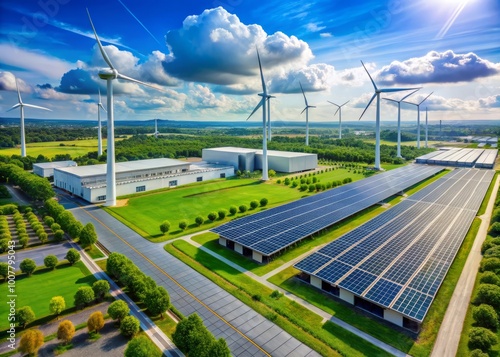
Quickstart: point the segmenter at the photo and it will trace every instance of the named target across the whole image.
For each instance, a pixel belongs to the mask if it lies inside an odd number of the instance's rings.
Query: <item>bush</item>
[[[490,271],[495,271],[500,269],[500,258],[483,258],[481,261],[480,266],[480,270],[481,272]]]
[[[499,323],[498,319],[498,315],[493,307],[486,304],[482,304],[476,307],[473,307],[472,311],[472,315],[478,327],[484,327],[496,331]]]
[[[479,349],[474,349],[476,350],[471,351],[469,357],[489,357],[489,355],[488,354],[483,352]]]
[[[468,345],[470,350],[479,349],[484,352],[488,351],[491,347],[497,343],[497,338],[495,334],[491,331],[485,328],[481,327],[472,327],[469,332],[469,340]]]
[[[500,277],[493,272],[489,271],[482,273],[480,279],[480,284],[491,284],[495,285],[500,286]]]
[[[252,200],[250,203],[250,205],[251,209],[255,209],[259,206],[259,202],[256,200]]]
[[[105,297],[105,295],[109,292],[110,288],[110,285],[108,281],[103,279],[102,279],[95,281],[92,286],[92,288],[94,292],[95,297],[99,300]]]
[[[75,249],[74,248],[70,248],[67,253],[65,257],[71,265],[73,265],[80,260],[81,257],[79,252]]]
[[[285,177],[284,184],[288,186],[288,184],[289,186],[291,181],[290,178],[287,177],[286,179]]]
[[[24,306],[16,310],[16,315],[15,313],[16,320],[21,327],[23,328],[27,327],[25,326],[34,320],[35,320],[35,314],[31,308],[30,306]]]
[[[298,186],[298,182],[297,181],[293,181],[291,186],[292,188],[296,188]]]
[[[490,235],[494,236],[498,236],[500,233],[500,222],[494,222],[490,227],[489,231]]]
[[[167,220],[165,220],[161,223],[160,228],[161,232],[164,234],[166,234],[170,228],[171,225],[169,221]]]
[[[41,232],[38,236],[40,241],[43,243],[47,242],[48,238],[48,237],[47,233],[43,232],[42,234]]]
[[[300,191],[306,191],[308,187],[308,185],[304,183],[305,184],[301,184],[300,187]]]
[[[44,258],[44,264],[47,268],[51,269],[55,269],[58,263],[58,258],[54,255],[49,255]]]
[[[101,311],[97,311],[93,313],[92,313],[87,321],[87,325],[89,333],[94,333],[92,332],[98,333],[104,326],[104,319],[103,315]]]
[[[497,311],[500,310],[500,287],[496,285],[488,284],[480,284],[473,302],[477,305],[482,304],[487,304],[493,306]]]
[[[248,209],[249,208],[245,205],[243,204],[239,206],[239,212],[243,213],[247,211]]]
[[[500,246],[492,244],[492,246],[485,251],[483,255],[484,255],[484,258],[500,258]],[[496,238],[495,240],[497,240]]]
[[[45,224],[49,227],[52,227],[50,226],[55,223],[54,218],[53,218],[50,216],[45,216],[44,219]]]
[[[277,300],[281,298],[283,295],[279,290],[275,290],[271,293],[270,297]]]
[[[44,343],[44,338],[43,334],[40,330],[36,329],[30,329],[23,333],[19,341],[19,345],[18,350],[20,352],[24,355],[25,354],[32,355],[36,355],[38,350]]]
[[[223,209],[222,209],[218,211],[218,217],[221,221],[222,220],[226,217],[227,213],[227,211]]]
[[[140,324],[139,320],[135,317],[130,315],[125,317],[122,321],[120,325],[120,331],[124,336],[129,338],[133,337],[138,333],[140,328]]]
[[[75,333],[75,328],[73,324],[70,320],[64,320],[59,324],[57,332],[57,337],[60,341],[61,339],[65,344],[70,343]]]
[[[22,248],[26,248],[28,244],[29,240],[29,238],[26,234],[25,236],[20,236],[19,239],[19,244],[20,244]]]
[[[54,233],[54,237],[55,241],[59,242],[63,240],[64,238],[64,231],[62,230],[56,230]]]
[[[50,225],[51,230],[54,232],[59,231],[57,230],[61,230],[61,226],[57,223],[52,223],[54,224]]]
[[[217,213],[215,212],[210,212],[207,217],[208,217],[208,218],[211,222],[215,221],[217,217]]]
[[[139,335],[131,340],[128,344],[126,349],[124,353],[124,357],[161,357],[161,353],[156,346],[147,336],[143,335]]]
[[[85,286],[78,288],[78,289],[74,296],[74,304],[77,308],[80,307],[80,308],[91,303],[95,300],[95,295],[93,289],[89,286]]]
[[[260,205],[261,207],[265,207],[268,203],[268,199],[266,198],[262,198],[260,201]]]
[[[52,298],[51,299],[49,303],[49,310],[54,314],[57,316],[66,308],[64,297],[60,296],[56,296]]]
[[[185,230],[187,228],[188,224],[187,220],[183,219],[184,220],[179,221],[178,227],[182,230]]]
[[[308,187],[309,192],[313,192],[315,189],[315,185],[314,184],[310,184]]]
[[[196,222],[197,226],[201,226],[204,222],[204,218],[201,216],[197,216],[195,219],[195,224]]]
[[[107,311],[109,315],[112,319],[120,321],[128,315],[130,311],[130,309],[128,305],[125,301],[121,300],[116,300],[110,304]]]
[[[20,267],[21,271],[29,276],[35,271],[36,267],[36,262],[32,259],[26,258],[20,263]]]
[[[238,208],[236,206],[232,205],[231,205],[229,209],[229,211],[231,215],[235,215],[237,212]]]

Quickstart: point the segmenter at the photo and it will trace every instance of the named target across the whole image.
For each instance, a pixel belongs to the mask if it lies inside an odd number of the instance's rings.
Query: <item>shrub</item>
[[[268,203],[268,199],[266,198],[262,198],[260,201],[260,205],[261,207],[265,207]]]
[[[16,310],[16,320],[21,327],[23,328],[27,327],[25,326],[34,320],[35,320],[35,314],[30,306],[24,306]]]
[[[270,297],[277,300],[281,298],[283,295],[279,290],[275,290],[271,293]]]
[[[215,212],[210,212],[207,217],[211,222],[215,221],[217,217],[217,213]]]
[[[128,344],[124,354],[125,357],[161,357],[161,353],[156,346],[147,336],[143,335],[139,335],[131,340]]]
[[[205,219],[201,216],[197,216],[195,219],[195,224],[196,222],[197,226],[201,226],[203,224],[204,220]]]
[[[187,220],[183,219],[184,220],[179,221],[179,224],[178,225],[181,230],[185,230],[187,228],[188,224]]]
[[[83,286],[79,288],[78,289],[74,296],[74,304],[78,309],[78,307],[82,307],[89,304],[95,300],[95,295],[93,289],[89,286]]]
[[[308,187],[308,185],[304,183],[305,184],[301,184],[299,190],[302,191],[306,191]]]
[[[495,334],[491,331],[485,328],[481,327],[472,327],[469,332],[469,340],[468,345],[471,350],[478,349],[484,352],[488,351],[491,347],[497,343],[497,338]]]
[[[94,333],[92,332],[98,333],[104,326],[104,319],[103,315],[101,311],[97,311],[93,313],[92,313],[87,321],[87,325],[89,333]]]
[[[277,184],[281,184],[282,180],[281,182],[281,179],[278,179],[277,182]]]
[[[124,336],[129,338],[133,337],[138,333],[140,328],[140,324],[139,320],[135,317],[130,315],[125,317],[122,321],[120,325],[120,331]]]
[[[239,211],[242,213],[246,212],[248,209],[249,208],[245,205],[243,204],[239,206]]]
[[[252,299],[255,301],[260,301],[262,300],[262,296],[259,294],[254,294],[253,296],[252,294]]]
[[[488,354],[483,352],[479,349],[474,349],[476,350],[471,351],[469,357],[489,357],[489,355]]]
[[[287,177],[286,179],[285,177],[284,184],[284,185],[288,185],[286,186],[290,185],[291,180],[289,180],[291,179]]]
[[[32,259],[26,258],[20,263],[20,267],[21,271],[29,276],[35,271],[36,267],[36,262]]]
[[[291,185],[292,188],[296,188],[298,186],[298,182],[297,181],[293,181]]]
[[[44,264],[47,268],[51,269],[55,269],[58,263],[58,258],[54,255],[49,255],[44,258]]]
[[[28,244],[29,240],[29,237],[26,235],[24,235],[19,237],[19,244],[20,244],[22,248],[26,248]]]
[[[252,200],[250,203],[250,205],[251,209],[255,209],[259,206],[259,202],[256,200]]]
[[[473,302],[477,305],[482,304],[487,304],[493,306],[496,310],[500,310],[500,287],[496,285],[488,284],[480,284]]]
[[[499,269],[500,269],[500,258],[483,258],[481,261],[480,266],[480,270],[481,272],[490,271],[495,271]]]
[[[221,221],[222,220],[226,217],[227,213],[227,211],[223,209],[222,209],[218,211],[218,217]]]
[[[40,241],[43,243],[47,242],[48,238],[48,237],[47,233],[43,232],[42,234],[41,232],[38,236]]]
[[[484,252],[484,257],[487,258],[500,258],[500,246],[496,245],[495,246],[493,242],[492,247],[491,247]],[[497,240],[496,238],[495,240]]]
[[[51,227],[54,222],[56,222],[53,220],[55,219],[50,216],[45,216],[44,219],[45,224],[50,227]]]
[[[121,300],[117,300],[112,303],[109,306],[107,311],[109,315],[112,319],[120,321],[128,315],[130,311],[130,309],[128,305],[125,301]]]
[[[61,230],[61,226],[57,223],[53,223],[50,227],[53,232],[58,231],[56,230]]]
[[[237,212],[238,208],[236,206],[232,205],[231,205],[229,209],[229,211],[231,215],[235,215]]]
[[[44,343],[44,338],[43,334],[40,330],[36,329],[30,329],[23,333],[20,339],[19,344],[18,351],[24,354],[32,355],[36,355],[38,350]]]
[[[489,271],[482,273],[480,279],[480,284],[491,284],[495,285],[500,286],[500,277],[493,272]]]
[[[496,331],[499,322],[498,319],[498,315],[493,307],[486,304],[482,304],[476,307],[473,307],[472,311],[472,315],[475,321],[477,326],[487,328]]]
[[[75,328],[73,324],[70,320],[64,320],[59,324],[57,332],[57,338],[67,344],[71,341],[75,333]]]
[[[64,297],[60,296],[56,296],[52,298],[51,299],[49,303],[49,310],[54,314],[57,316],[66,308]]]
[[[62,241],[64,238],[64,231],[60,230],[56,230],[54,233],[54,239],[58,242]]]
[[[67,252],[66,256],[65,257],[71,265],[72,265],[79,261],[81,257],[79,252],[75,249],[74,248],[70,248]]]
[[[171,225],[169,221],[168,220],[164,220],[160,225],[160,229],[163,234],[166,234],[170,228]]]
[[[490,226],[489,233],[493,236],[498,236],[500,233],[500,222],[495,222]]]
[[[314,184],[310,184],[308,187],[309,192],[313,192],[315,189],[315,185]]]

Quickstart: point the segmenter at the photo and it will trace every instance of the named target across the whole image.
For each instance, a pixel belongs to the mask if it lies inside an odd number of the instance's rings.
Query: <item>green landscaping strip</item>
[[[273,291],[224,263],[217,260],[207,253],[200,250],[185,241],[177,241],[165,246],[165,250],[192,267],[244,303],[279,326],[299,340],[325,356],[343,355],[348,356],[388,356],[389,354],[355,335],[339,327],[323,326],[321,317],[295,302],[284,297],[276,300],[270,297]]]

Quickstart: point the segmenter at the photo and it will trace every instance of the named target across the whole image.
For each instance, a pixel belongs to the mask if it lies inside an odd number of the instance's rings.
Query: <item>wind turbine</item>
[[[157,123],[157,119],[155,119],[155,130],[154,134],[155,138],[157,138],[159,133]]]
[[[405,103],[417,106],[417,148],[420,148],[420,105],[434,93],[432,91],[430,94],[421,101],[418,103],[406,102],[405,100]]]
[[[428,107],[426,107],[426,111],[425,124],[425,148],[428,148]]]
[[[262,180],[267,182],[268,178],[268,168],[267,145],[266,118],[266,102],[271,96],[268,95],[262,69],[260,57],[258,50],[256,48],[257,54],[263,91],[264,92],[257,94],[262,97],[258,104],[251,113],[246,120],[248,120],[262,105],[263,121],[263,141],[262,148],[263,146],[262,173]]]
[[[89,11],[87,10],[87,14],[97,42],[99,49],[104,60],[110,68],[101,68],[98,74],[100,78],[107,81],[107,106],[108,110],[107,115],[107,166],[106,189],[106,206],[116,206],[116,186],[115,163],[114,127],[113,85],[113,80],[117,79],[121,79],[147,86],[159,90],[159,88],[119,73],[115,67],[112,64],[100,41],[92,21]]]
[[[330,101],[328,101],[329,103],[338,107],[339,108],[335,111],[334,116],[339,112],[339,139],[342,139],[342,125],[341,116],[342,110],[340,109],[350,101],[347,101],[341,105],[339,105]]]
[[[97,104],[98,118],[98,156],[100,157],[102,154],[102,126],[101,122],[100,109],[104,110],[106,113],[106,111],[101,102],[101,98],[100,89],[98,89],[98,99],[99,99]]]
[[[21,155],[22,157],[26,157],[26,147],[25,138],[24,115],[24,107],[28,107],[38,109],[46,110],[51,111],[50,109],[44,107],[23,103],[21,97],[19,88],[17,78],[15,79],[16,83],[16,87],[18,95],[18,103],[12,107],[6,112],[13,110],[18,107],[20,108],[20,118],[21,140]]]
[[[383,98],[383,99],[397,103],[398,103],[398,123],[397,142],[397,156],[398,158],[402,158],[401,153],[401,102],[405,99],[413,94],[419,90],[419,89],[416,90],[411,92],[398,101],[393,99],[387,98]]]
[[[305,145],[308,146],[309,144],[309,134],[308,115],[308,109],[311,108],[315,108],[317,107],[308,105],[307,99],[306,97],[300,81],[299,82],[299,83],[302,93],[304,97],[306,107],[302,110],[301,115],[305,110],[306,114],[306,141]]]
[[[268,141],[271,141],[271,113],[270,108],[271,98],[275,98],[277,97],[268,94],[267,97],[267,111],[268,111],[267,115],[267,119],[268,137]]]
[[[364,64],[362,60],[361,62],[371,81],[374,88],[375,92],[370,100],[368,104],[362,113],[359,119],[360,120],[364,114],[375,98],[377,98],[376,119],[376,136],[375,159],[375,170],[381,170],[380,161],[380,93],[395,92],[399,91],[412,90],[419,89],[417,88],[389,88],[379,89],[376,85]]]

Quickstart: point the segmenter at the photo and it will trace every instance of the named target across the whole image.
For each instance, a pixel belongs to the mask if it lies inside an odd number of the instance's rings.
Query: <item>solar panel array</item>
[[[418,322],[422,322],[479,208],[494,175],[494,170],[456,169],[377,217],[339,238],[296,264],[295,268],[312,275],[383,307],[392,309]]]
[[[448,150],[441,150],[429,153],[416,158],[416,163],[424,164],[439,165],[466,167],[471,167],[493,169],[498,150],[472,149],[459,149],[455,148]]]
[[[424,167],[416,165],[411,165],[381,173],[365,179],[271,209],[227,223],[211,230],[221,236],[267,256],[271,255],[302,239],[336,223],[347,217],[373,205],[435,174],[443,169],[435,167]]]

